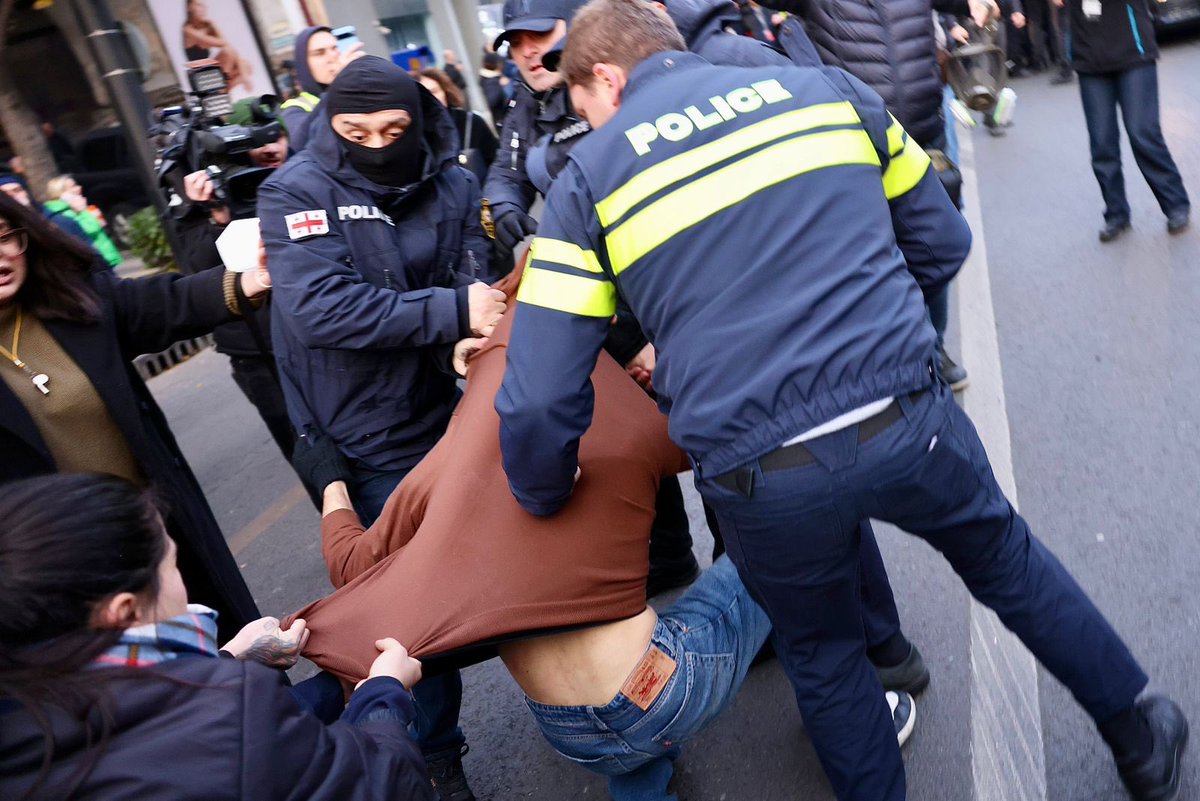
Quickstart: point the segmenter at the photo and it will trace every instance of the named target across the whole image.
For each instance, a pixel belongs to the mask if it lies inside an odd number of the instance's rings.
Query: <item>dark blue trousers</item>
[[[1099,183],[1105,205],[1105,221],[1111,224],[1128,223],[1131,211],[1126,198],[1122,167],[1117,111],[1119,106],[1126,132],[1137,164],[1155,196],[1163,213],[1167,215],[1190,208],[1190,203],[1179,172],[1168,149],[1161,129],[1156,64],[1149,64],[1124,71],[1100,74],[1079,74],[1079,83],[1089,136],[1093,170]]]
[[[914,403],[898,398],[904,417],[862,444],[857,442],[857,425],[805,444],[818,461],[796,468],[765,473],[755,464],[753,486],[748,497],[709,478],[696,481],[703,496],[716,510],[729,553],[749,591],[772,619],[779,655],[791,681],[804,722],[836,794],[841,801],[904,801],[906,782],[893,724],[877,675],[865,658],[863,617],[860,611],[859,522],[867,516],[886,521],[922,538],[941,552],[977,599],[991,608],[1098,723],[1131,706],[1148,680],[1123,642],[1055,557],[1036,538],[999,489],[974,426],[954,402],[950,390],[939,384]]]
[[[458,724],[462,697],[462,681],[459,671],[450,671],[424,678],[412,689],[416,707],[415,734],[424,756],[431,759],[457,754],[466,739]],[[411,469],[379,471],[359,466],[352,469],[352,477],[348,483],[351,498],[361,522],[367,526],[372,525],[381,513],[388,498]]]

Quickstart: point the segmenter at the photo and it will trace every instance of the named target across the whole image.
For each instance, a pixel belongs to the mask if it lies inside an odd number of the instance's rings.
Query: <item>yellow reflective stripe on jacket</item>
[[[595,205],[602,226],[607,227],[622,218],[632,208],[656,193],[705,169],[746,151],[789,135],[824,126],[857,124],[861,121],[850,102],[839,102],[811,106],[787,112],[743,128],[728,135],[675,156],[644,170]]]
[[[914,188],[920,181],[930,167],[931,159],[919,145],[910,139],[899,153],[893,155],[882,177],[884,192],[889,201],[901,196]]]
[[[581,316],[609,318],[616,313],[616,288],[606,277],[600,276],[593,278],[547,270],[531,266],[525,270],[516,298],[521,302]]]
[[[709,217],[763,190],[804,173],[835,166],[857,164],[880,165],[879,157],[867,133],[860,128],[816,133],[788,140],[756,152],[710,174],[695,180],[661,198],[629,218],[606,236],[607,247],[614,274],[618,274],[642,257],[678,234]]]
[[[602,269],[594,252],[590,250],[584,250],[577,245],[560,240],[542,237],[537,237],[531,247],[530,262],[551,262],[593,273],[601,273]]]
[[[300,108],[307,112],[312,112],[316,106],[320,101],[320,97],[308,92],[302,92],[302,93],[284,102],[280,107],[281,109],[294,108]]]
[[[889,112],[890,125],[886,132],[888,145],[888,151],[890,156],[894,156],[900,152],[905,146],[908,137],[900,123]]]

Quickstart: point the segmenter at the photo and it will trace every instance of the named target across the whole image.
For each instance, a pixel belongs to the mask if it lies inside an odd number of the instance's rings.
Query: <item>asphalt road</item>
[[[1193,595],[1200,582],[1195,515],[1200,469],[1196,448],[1200,420],[1200,225],[1182,237],[1167,238],[1162,217],[1128,155],[1125,163],[1135,229],[1113,245],[1097,242],[1102,206],[1088,163],[1086,135],[1076,86],[1051,87],[1042,75],[1013,83],[1020,97],[1015,125],[1002,140],[975,134],[974,152],[1016,481],[1022,512],[1114,622],[1152,676],[1152,686],[1179,699],[1194,721],[1200,720],[1200,682],[1196,670],[1200,604]],[[264,613],[285,614],[330,590],[319,552],[317,516],[251,408],[231,382],[225,357],[208,351],[151,381]],[[943,561],[924,544],[895,531],[882,531],[881,540],[907,631],[920,644],[933,673],[933,686],[920,698],[917,730],[906,750],[910,798],[925,801],[973,800],[968,596]],[[689,747],[677,766],[676,790],[684,801],[831,800],[781,669],[773,663],[754,669],[731,711]],[[603,781],[558,757],[545,745],[524,710],[519,691],[497,661],[466,670],[463,724],[472,750],[464,761],[479,799],[606,799]],[[1087,718],[1053,679],[1042,673],[1038,682],[1048,801],[1115,801],[1125,798],[1107,753]],[[1200,35],[1165,44],[1160,73],[1164,128],[1187,185],[1200,196]],[[707,554],[710,541],[693,494],[690,500],[698,552]],[[1189,759],[1184,798],[1200,798],[1200,761]],[[965,338],[977,321],[958,320]]]

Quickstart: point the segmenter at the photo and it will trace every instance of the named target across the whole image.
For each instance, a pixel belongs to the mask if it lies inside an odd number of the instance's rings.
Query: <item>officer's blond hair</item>
[[[592,69],[596,63],[605,63],[620,67],[628,74],[639,62],[656,53],[669,50],[687,50],[686,44],[672,21],[660,7],[644,0],[590,0],[573,18],[560,67],[569,85],[589,86],[593,80]]]

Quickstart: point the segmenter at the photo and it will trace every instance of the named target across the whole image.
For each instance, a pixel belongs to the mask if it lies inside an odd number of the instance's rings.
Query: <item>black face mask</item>
[[[404,71],[389,61],[377,57],[367,56],[352,61],[338,75],[323,96],[322,103],[328,110],[329,120],[341,113],[361,114],[400,109],[410,113],[412,123],[401,138],[381,148],[370,148],[339,136],[341,147],[352,167],[361,175],[377,184],[390,187],[403,187],[419,181],[424,171],[424,139],[420,85]]]
[[[403,137],[381,148],[372,148],[342,138],[341,144],[351,166],[361,175],[377,184],[392,187],[406,186],[419,181],[422,176],[424,164],[422,133],[415,120]]]

